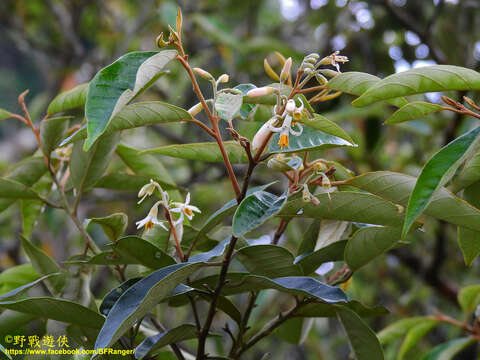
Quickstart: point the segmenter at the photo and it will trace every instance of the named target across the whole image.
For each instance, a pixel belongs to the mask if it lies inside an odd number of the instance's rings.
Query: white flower
[[[349,61],[348,57],[339,55],[339,51],[335,51],[335,52],[328,56],[324,58],[320,61],[320,64],[325,65],[329,64],[333,66],[337,69],[338,73],[340,70],[339,63],[344,63]]]
[[[303,101],[301,106],[297,108],[293,99],[289,99],[285,107],[284,118],[283,125],[279,127],[269,126],[270,131],[275,132],[280,132],[280,135],[278,143],[281,149],[288,147],[289,143],[289,134],[296,136],[302,135],[303,129],[302,124],[297,124],[299,130],[297,131],[292,128],[295,124],[291,120],[300,120],[304,107]]]
[[[184,219],[185,214],[190,221],[194,216],[193,212],[196,212],[201,213],[201,211],[195,206],[189,204],[190,202],[190,193],[188,193],[186,197],[186,199],[185,203],[181,203],[177,202],[173,203],[174,208],[170,210],[171,212],[180,213],[180,217],[179,218],[175,223],[176,224],[182,223]]]
[[[154,192],[156,187],[161,193],[162,191],[162,190],[159,184],[151,179],[150,178],[150,182],[144,185],[140,190],[138,194],[138,197],[142,197],[140,201],[136,204],[140,204],[147,196],[151,196]]]
[[[145,230],[149,230],[149,229],[153,228],[154,225],[158,225],[168,231],[168,229],[164,226],[162,222],[158,220],[157,215],[158,217],[158,207],[161,203],[161,201],[157,201],[150,210],[146,218],[143,219],[137,222],[136,221],[137,229],[139,229],[145,226]]]

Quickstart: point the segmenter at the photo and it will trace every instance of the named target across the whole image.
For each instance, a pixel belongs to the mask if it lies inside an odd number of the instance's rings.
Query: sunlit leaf
[[[62,112],[80,107],[84,105],[86,101],[88,90],[89,83],[84,83],[86,84],[81,84],[69,90],[62,92],[55,97],[48,107],[47,112],[48,115],[52,115],[57,113]]]

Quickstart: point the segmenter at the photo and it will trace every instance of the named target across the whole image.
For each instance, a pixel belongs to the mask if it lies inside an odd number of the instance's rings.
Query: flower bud
[[[286,113],[291,113],[295,111],[296,107],[295,101],[292,99],[290,99],[289,101],[288,99],[285,109],[288,112]]]
[[[267,87],[256,88],[251,90],[247,92],[246,96],[251,97],[259,97],[269,95],[273,93],[275,89],[273,87],[265,86]]]
[[[324,76],[318,73],[316,73],[315,76],[316,79],[320,85],[323,85],[327,83],[328,81]]]
[[[177,12],[176,23],[176,29],[179,35],[181,32],[183,20],[182,11],[181,13],[181,8],[179,7]]]
[[[204,79],[209,81],[213,81],[215,80],[213,76],[208,72],[200,68],[193,68],[194,73],[200,77]]]
[[[203,106],[202,103],[198,103],[192,107],[188,110],[188,112],[191,116],[195,116],[203,110]]]
[[[163,33],[162,31],[156,39],[156,43],[159,48],[163,48],[163,47],[171,45],[168,43],[170,42],[165,41],[163,37]]]
[[[260,148],[263,143],[264,143],[271,132],[270,127],[270,126],[273,122],[275,118],[272,118],[263,124],[262,126],[257,132],[253,138],[251,144],[252,150],[256,150]],[[258,89],[253,89],[256,90]]]
[[[317,172],[322,172],[326,171],[327,168],[325,164],[321,162],[317,161],[312,166],[313,170]]]
[[[282,83],[286,81],[287,81],[288,77],[289,79],[292,64],[292,60],[290,56],[285,62],[280,75],[280,80]]]
[[[218,78],[217,82],[220,83],[227,83],[229,80],[229,75],[227,74],[223,74]]]
[[[341,73],[334,70],[328,69],[321,69],[317,71],[321,72],[320,73],[328,77],[332,78],[336,76]]]

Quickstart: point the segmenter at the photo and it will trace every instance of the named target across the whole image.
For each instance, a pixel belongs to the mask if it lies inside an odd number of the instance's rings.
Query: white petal
[[[196,212],[201,213],[201,212],[198,207],[191,205],[186,206],[191,210]]]
[[[182,212],[182,208],[181,207],[177,207],[169,210],[171,211],[169,212],[177,213]]]
[[[185,206],[186,205],[188,205],[190,201],[190,193],[188,192],[186,196]]]
[[[331,271],[332,270],[334,266],[334,262],[325,262],[327,263],[323,263],[315,272],[320,275],[324,275]]]

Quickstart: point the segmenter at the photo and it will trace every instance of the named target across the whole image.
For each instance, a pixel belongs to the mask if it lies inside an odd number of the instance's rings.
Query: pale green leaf
[[[480,285],[471,285],[462,288],[458,294],[458,302],[464,312],[469,313],[473,312],[480,303]]]
[[[84,105],[86,101],[88,90],[88,83],[84,83],[86,84],[81,84],[69,90],[63,92],[57,95],[49,105],[47,110],[47,114],[51,115],[80,107]]]
[[[442,106],[437,104],[419,101],[415,101],[407,104],[403,106],[391,115],[385,122],[385,124],[393,124],[423,118],[429,115],[443,110]]]

